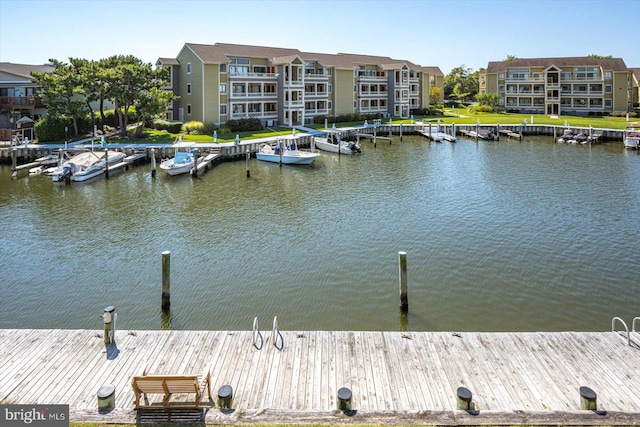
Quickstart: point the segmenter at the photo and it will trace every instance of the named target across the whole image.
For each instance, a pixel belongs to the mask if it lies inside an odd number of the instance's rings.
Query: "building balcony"
[[[298,108],[304,106],[304,104],[303,100],[294,100],[292,101],[284,101],[283,103],[283,107],[286,108]]]
[[[327,115],[329,112],[328,108],[321,108],[319,109],[305,109],[305,114],[308,115]]]
[[[310,81],[308,80],[319,81],[327,81],[329,76],[325,74],[315,73],[306,73],[305,76],[305,80]]]
[[[328,96],[328,92],[305,92],[304,94],[305,98],[309,97],[318,98],[316,97],[327,98]]]
[[[250,79],[252,80],[259,79],[276,80],[276,75],[273,73],[253,73],[255,72],[245,73],[234,72],[232,73],[228,73],[229,78],[235,80]]]
[[[386,73],[376,72],[372,71],[366,72],[368,71],[360,71],[357,75],[357,79],[360,81],[386,81],[387,79]]]
[[[363,97],[385,97],[385,99],[388,95],[388,92],[384,91],[362,91],[358,93],[358,96]]]
[[[0,106],[4,109],[16,110],[21,109],[46,108],[46,107],[38,96],[0,96]]]
[[[229,115],[230,120],[245,119],[253,118],[264,119],[268,119],[277,118],[277,112],[236,112]]]

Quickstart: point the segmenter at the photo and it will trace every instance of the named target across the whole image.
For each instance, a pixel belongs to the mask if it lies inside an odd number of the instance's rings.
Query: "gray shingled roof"
[[[439,67],[435,66],[424,66],[420,67],[422,71],[431,75],[440,76],[444,76],[443,72],[441,71]]]
[[[31,81],[32,79],[30,72],[50,72],[54,70],[54,66],[51,64],[36,65],[22,64],[18,64],[6,62],[0,62],[0,72],[3,72],[17,76],[26,80]]]
[[[331,54],[307,52],[302,52],[297,49],[218,43],[214,45],[208,45],[192,43],[186,43],[184,47],[190,49],[206,64],[228,63],[229,57],[239,57],[262,58],[268,59],[271,63],[276,64],[290,61],[296,55],[306,61],[317,61],[323,65],[343,69],[353,69],[361,65],[369,64],[377,65],[386,70],[399,69],[405,65],[409,66],[410,68],[437,75],[443,75],[438,67],[422,67],[406,60],[393,59],[389,57],[345,53]],[[169,63],[170,58],[159,58],[164,63]]]
[[[164,65],[178,65],[180,64],[178,60],[175,58],[158,58],[158,61],[155,63],[160,63]]]
[[[544,68],[554,65],[562,69],[570,67],[591,66],[601,66],[604,70],[619,71],[627,71],[628,69],[621,58],[612,58],[600,59],[589,57],[565,57],[561,58],[521,58],[508,61],[495,61],[489,62],[486,72],[490,74],[505,72],[510,68],[525,67],[537,67],[541,66]]]

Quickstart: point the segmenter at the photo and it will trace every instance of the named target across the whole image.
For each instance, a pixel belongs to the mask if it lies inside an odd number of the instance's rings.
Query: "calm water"
[[[148,164],[110,178],[82,184],[56,185],[48,177],[11,177],[8,165],[0,167],[1,268],[0,273],[0,328],[102,328],[100,316],[105,306],[115,305],[120,329],[251,329],[253,318],[259,317],[261,329],[270,329],[274,315],[284,330],[429,330],[504,331],[609,330],[612,316],[621,316],[629,323],[640,311],[640,154],[624,150],[620,142],[587,147],[556,144],[544,137],[522,141],[433,143],[414,136],[392,144],[363,142],[363,155],[352,157],[324,153],[312,167],[283,166],[251,160],[251,179],[246,178],[244,161],[223,163],[195,181],[188,176],[151,178]],[[171,250],[172,311],[169,318],[160,311],[161,279],[161,252]],[[403,320],[398,308],[398,251],[408,252],[409,317]]]

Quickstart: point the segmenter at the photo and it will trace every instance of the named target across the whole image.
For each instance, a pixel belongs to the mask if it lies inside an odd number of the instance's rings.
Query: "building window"
[[[499,79],[504,79],[505,77],[505,73],[499,73]]]
[[[191,83],[187,83],[187,94],[190,95],[191,93]]]
[[[219,86],[219,90],[220,94],[226,94],[227,92],[227,85],[225,84],[220,84]]]
[[[226,104],[222,104],[221,106],[220,104],[220,114],[222,115],[226,115],[227,113],[227,106]]]
[[[605,92],[608,93],[612,93],[612,85],[605,85]]]
[[[605,78],[607,79],[611,79],[612,77],[612,73],[611,71],[607,71],[603,74],[605,74]]]
[[[187,62],[186,66],[187,74],[191,74],[191,62]]]
[[[333,85],[329,84],[327,86],[327,91],[328,93],[332,93],[332,86]]]
[[[220,72],[222,73],[226,73],[227,71],[227,64],[220,64]]]
[[[327,68],[326,70],[326,74],[329,76],[333,75],[332,74],[332,70],[331,68]]]
[[[605,99],[604,103],[605,107],[612,107],[612,100],[610,99]]]
[[[504,93],[504,85],[499,85],[498,90],[498,92],[503,93]]]
[[[187,104],[187,115],[191,115],[191,104]]]

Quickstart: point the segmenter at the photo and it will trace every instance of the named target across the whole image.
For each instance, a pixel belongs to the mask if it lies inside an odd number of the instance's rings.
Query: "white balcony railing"
[[[275,73],[257,73],[251,72],[247,73],[233,72],[232,73],[228,73],[229,78],[246,78],[251,79],[262,78],[275,79],[276,77]]]

